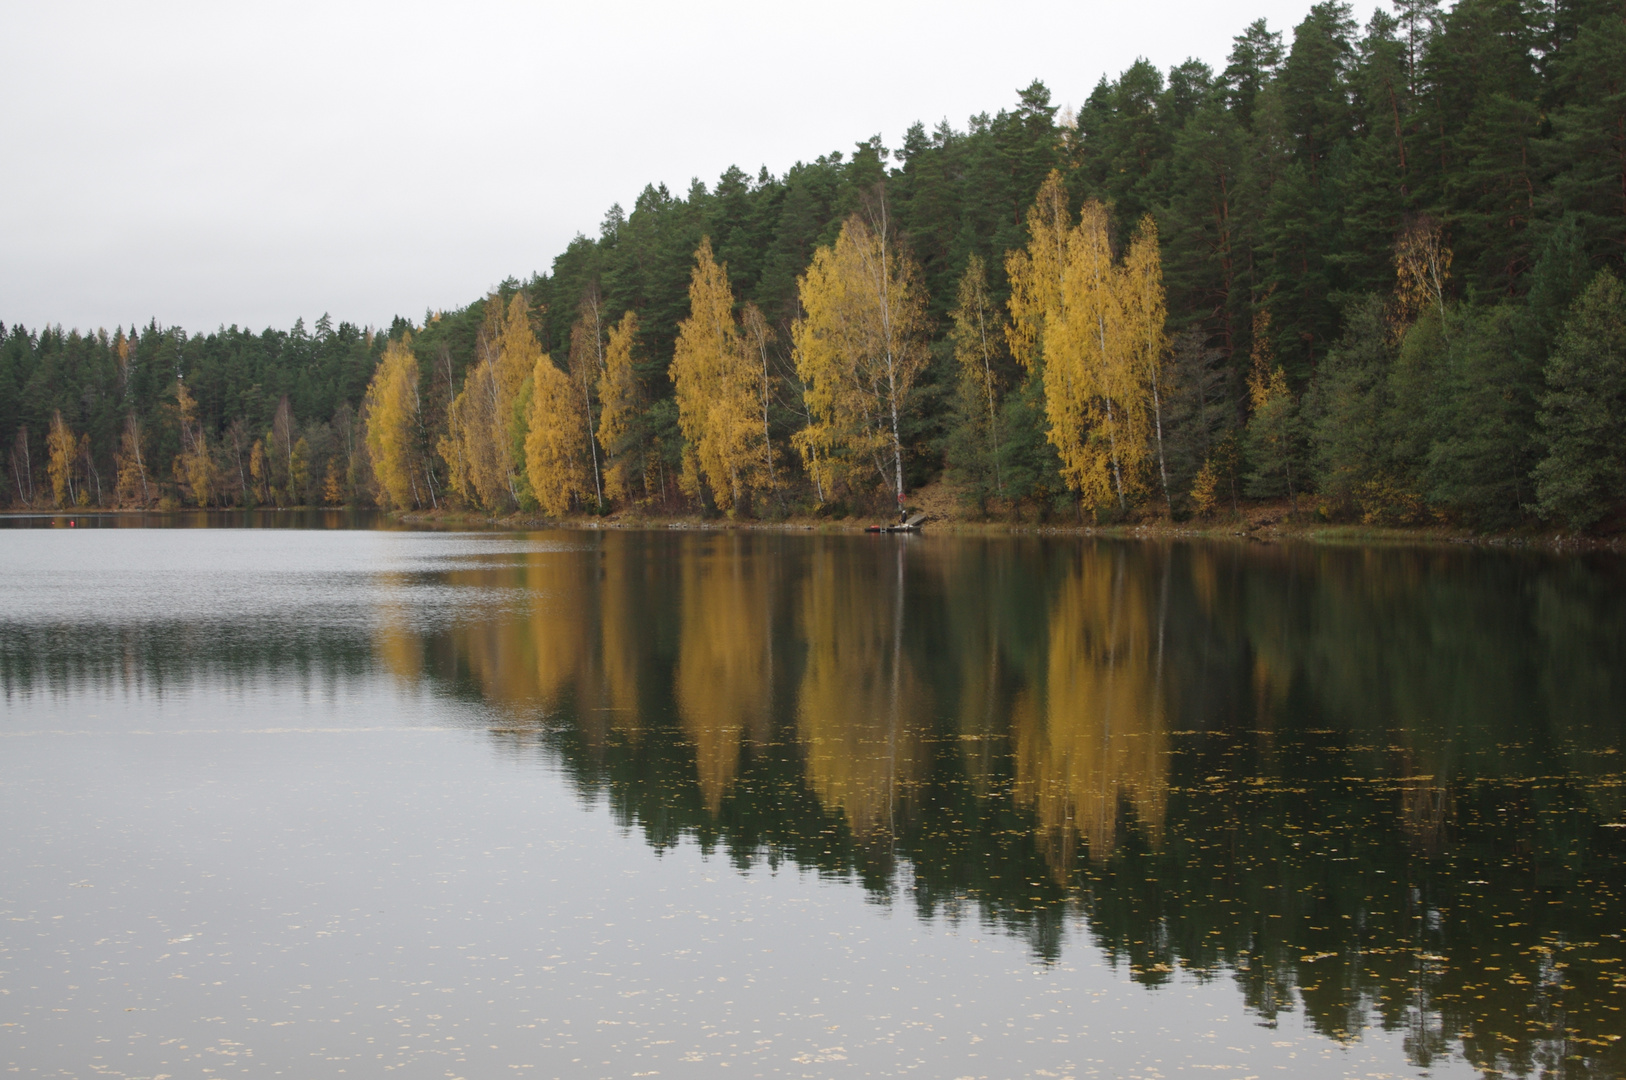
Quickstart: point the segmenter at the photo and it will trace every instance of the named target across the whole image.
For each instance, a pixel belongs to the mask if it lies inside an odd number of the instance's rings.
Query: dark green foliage
[[[1188,331],[1173,338],[1166,378],[1165,426],[1168,433],[1165,442],[1171,494],[1176,513],[1184,512],[1195,476],[1235,424],[1236,408],[1223,349],[1207,345],[1200,331]]]
[[[1616,275],[1603,270],[1581,295],[1545,369],[1546,391],[1541,395],[1538,419],[1547,455],[1535,469],[1537,504],[1543,516],[1560,518],[1573,528],[1586,529],[1626,500],[1626,362],[1626,293]]]
[[[1512,304],[1475,310],[1452,336],[1432,424],[1434,435],[1423,471],[1427,497],[1433,503],[1478,528],[1502,528],[1516,523],[1533,493],[1530,471],[1536,462],[1535,427],[1536,397],[1540,384],[1540,368],[1520,348],[1522,313]]]
[[[1335,513],[1351,515],[1364,510],[1365,486],[1375,477],[1393,473],[1392,434],[1388,430],[1391,408],[1390,374],[1394,360],[1381,297],[1368,297],[1350,306],[1344,336],[1326,357],[1304,405],[1314,453],[1309,465],[1316,488]]]

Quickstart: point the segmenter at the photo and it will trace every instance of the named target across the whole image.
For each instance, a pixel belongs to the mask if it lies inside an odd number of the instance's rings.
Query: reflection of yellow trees
[[[445,581],[452,588],[501,597],[505,605],[497,610],[470,608],[473,615],[445,631],[444,650],[461,674],[476,682],[485,700],[506,710],[525,713],[556,710],[567,699],[574,704],[585,740],[596,746],[611,734],[637,738],[640,661],[647,653],[645,612],[629,576],[640,572],[636,550],[623,536],[604,537],[601,561],[576,552],[533,551],[521,556],[517,564],[473,566],[448,572]],[[423,663],[426,644],[401,611],[384,611],[375,642],[381,661],[402,679],[416,680]],[[518,610],[510,603],[521,597]]]
[[[1087,552],[1055,597],[1051,611],[1048,654],[1042,695],[1030,690],[1021,696],[1012,715],[1018,800],[1032,807],[1038,817],[1042,847],[1057,876],[1067,876],[1076,864],[1077,841],[1082,838],[1091,857],[1102,858],[1114,847],[1120,804],[1127,801],[1155,844],[1160,835],[1166,809],[1168,742],[1159,672],[1161,646],[1158,602],[1120,553]]]
[[[423,648],[421,638],[411,627],[408,607],[402,599],[407,583],[405,575],[388,573],[381,575],[386,595],[390,597],[380,613],[375,634],[375,648],[382,663],[396,678],[406,683],[416,683],[422,673],[423,661]]]
[[[841,810],[857,838],[876,842],[890,835],[896,815],[927,766],[923,739],[929,708],[927,689],[902,652],[902,549],[894,583],[890,567],[877,579],[825,551],[816,552],[800,598],[799,621],[809,649],[799,697],[798,727],[805,749],[809,783],[826,808]]]
[[[675,683],[678,706],[684,729],[695,747],[698,780],[708,808],[715,814],[737,774],[743,736],[759,744],[767,742],[772,671],[770,605],[772,601],[769,560],[751,557],[740,537],[701,539],[688,544],[682,562],[682,634]]]

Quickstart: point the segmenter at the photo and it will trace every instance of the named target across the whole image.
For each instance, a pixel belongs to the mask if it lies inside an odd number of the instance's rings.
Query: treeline
[[[10,500],[19,504],[354,502],[567,513],[628,507],[765,516],[885,508],[942,475],[979,511],[1000,515],[1190,516],[1237,512],[1243,498],[1284,498],[1299,513],[1379,523],[1599,526],[1626,501],[1626,305],[1618,278],[1626,251],[1626,12],[1618,1],[1402,0],[1358,28],[1347,4],[1319,3],[1287,39],[1257,21],[1238,36],[1223,71],[1191,60],[1164,73],[1143,61],[1099,85],[1076,114],[1060,114],[1036,81],[1009,111],[907,132],[897,150],[875,138],[774,175],[731,170],[678,196],[653,185],[528,282],[510,280],[483,300],[372,335],[347,327],[190,338],[173,329],[86,335],[9,330],[0,346],[0,420]]]

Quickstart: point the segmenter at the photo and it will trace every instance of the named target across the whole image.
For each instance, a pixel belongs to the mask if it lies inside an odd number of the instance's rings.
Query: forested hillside
[[[592,514],[625,507],[763,517],[890,508],[924,483],[945,478],[975,514],[1123,519],[1227,514],[1249,498],[1287,498],[1299,514],[1366,522],[1612,528],[1626,488],[1626,5],[1619,0],[1463,0],[1448,10],[1426,0],[1401,0],[1360,28],[1345,4],[1322,3],[1286,35],[1256,21],[1237,36],[1223,71],[1192,60],[1163,72],[1142,61],[1100,84],[1075,114],[1060,111],[1037,80],[1005,111],[907,131],[895,148],[877,136],[774,175],[731,169],[680,194],[653,185],[554,258],[550,272],[452,310],[367,331],[323,317],[309,330],[193,334],[158,326],[88,333],[0,326],[0,497],[14,506],[350,504]]]

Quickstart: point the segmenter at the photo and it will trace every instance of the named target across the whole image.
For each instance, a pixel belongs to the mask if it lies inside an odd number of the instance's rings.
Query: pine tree
[[[1325,357],[1304,402],[1303,412],[1310,444],[1309,466],[1316,488],[1333,514],[1341,516],[1362,513],[1370,516],[1374,508],[1362,504],[1365,487],[1374,478],[1392,473],[1391,370],[1394,358],[1388,314],[1381,297],[1369,297],[1345,310],[1345,333]]]
[[[1554,66],[1554,95],[1562,104],[1551,113],[1552,137],[1541,150],[1552,176],[1551,199],[1564,212],[1575,217],[1591,254],[1619,265],[1626,252],[1626,20],[1618,9],[1581,27],[1573,44],[1562,51]]]
[[[1429,502],[1479,528],[1505,528],[1516,523],[1534,491],[1529,475],[1536,462],[1536,415],[1542,368],[1521,349],[1522,313],[1512,302],[1473,310],[1462,320],[1448,345],[1444,385],[1439,388],[1432,427],[1434,434],[1422,472]]]
[[[1247,479],[1248,495],[1256,497],[1271,497],[1286,493],[1291,500],[1294,516],[1298,514],[1298,483],[1294,473],[1300,452],[1298,404],[1290,390],[1283,368],[1274,362],[1268,313],[1262,311],[1254,329],[1253,367],[1249,379],[1249,391],[1252,414],[1247,427],[1246,450],[1250,469]]]

